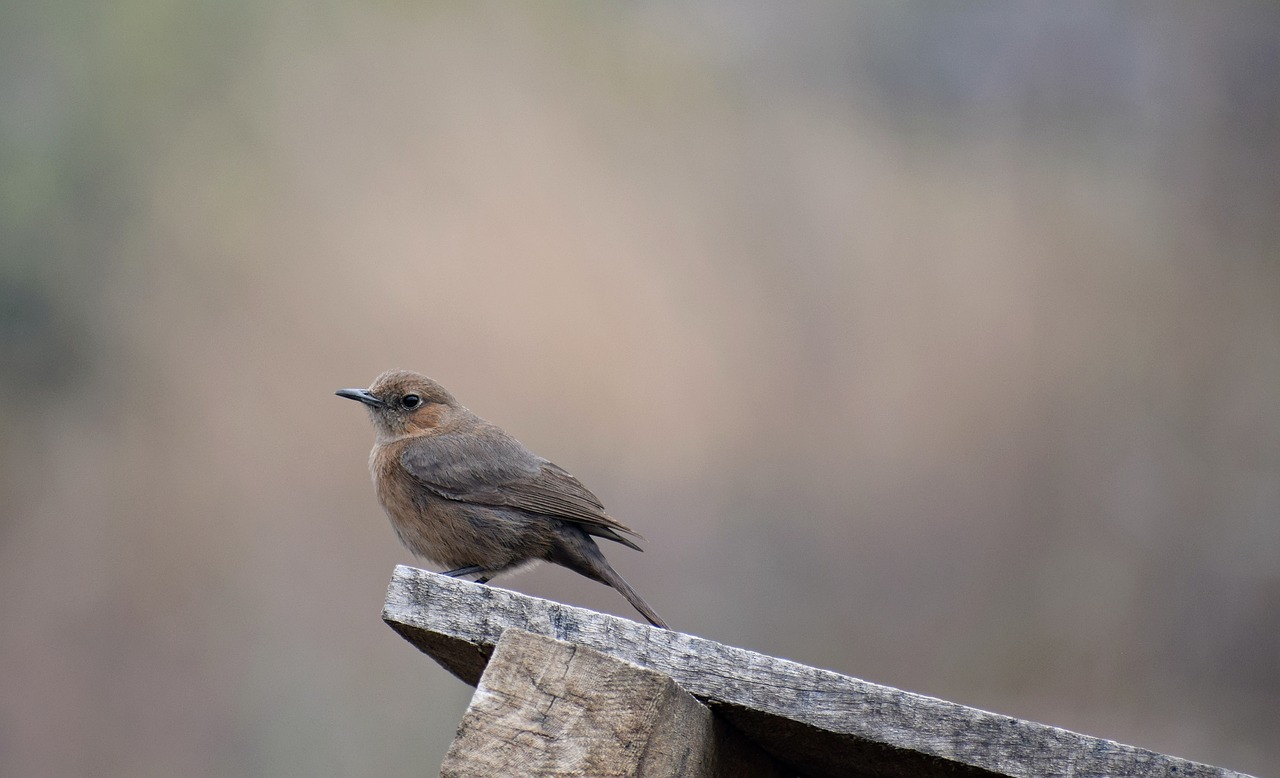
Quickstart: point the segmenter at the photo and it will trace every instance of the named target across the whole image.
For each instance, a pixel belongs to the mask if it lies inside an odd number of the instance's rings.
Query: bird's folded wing
[[[636,532],[606,514],[600,500],[566,470],[535,455],[513,438],[495,427],[490,426],[470,435],[443,434],[420,438],[404,449],[400,461],[407,471],[437,494],[451,500],[489,506],[513,508],[582,524],[589,532],[638,548],[631,542],[615,534],[614,530],[638,536]]]

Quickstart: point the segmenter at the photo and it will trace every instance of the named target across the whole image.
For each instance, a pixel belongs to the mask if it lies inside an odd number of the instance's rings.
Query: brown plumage
[[[641,550],[627,535],[639,537],[637,533],[606,514],[600,500],[567,471],[533,453],[506,432],[472,413],[435,381],[414,372],[393,369],[380,375],[369,389],[341,389],[337,394],[366,404],[377,433],[369,464],[377,495],[402,543],[416,554],[451,569],[446,574],[457,576],[476,575],[482,584],[497,575],[540,560],[556,563],[616,589],[653,625],[667,628],[661,618],[611,567],[591,536],[608,539]]]

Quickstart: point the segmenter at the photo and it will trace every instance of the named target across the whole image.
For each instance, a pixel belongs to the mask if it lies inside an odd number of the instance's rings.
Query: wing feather
[[[624,533],[640,537],[637,533],[606,514],[600,500],[572,475],[559,466],[533,454],[517,440],[493,425],[485,424],[464,434],[444,433],[414,440],[401,454],[401,463],[413,476],[438,495],[447,499],[479,505],[506,507],[578,523],[591,534],[617,541],[638,550],[638,546],[618,533]]]

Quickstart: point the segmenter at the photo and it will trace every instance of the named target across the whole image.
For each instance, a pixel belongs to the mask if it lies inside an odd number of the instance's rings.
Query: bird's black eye
[[[422,398],[415,394],[409,394],[402,397],[400,401],[400,406],[406,410],[413,410],[419,407],[422,403]]]

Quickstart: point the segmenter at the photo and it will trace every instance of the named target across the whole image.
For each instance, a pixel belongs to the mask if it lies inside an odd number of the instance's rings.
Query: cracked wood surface
[[[1248,778],[1236,772],[863,681],[859,679],[617,617],[397,565],[388,589],[383,618],[392,628],[465,682],[476,685],[505,630],[516,628],[598,651],[665,675],[795,773],[808,776],[951,776],[970,775],[1041,776],[1163,776],[1170,778]]]
[[[724,778],[780,778],[784,775],[768,757],[685,691],[668,676],[588,648],[513,628],[505,630],[479,683],[443,765],[442,778],[478,778],[490,776],[545,776],[556,775]]]

